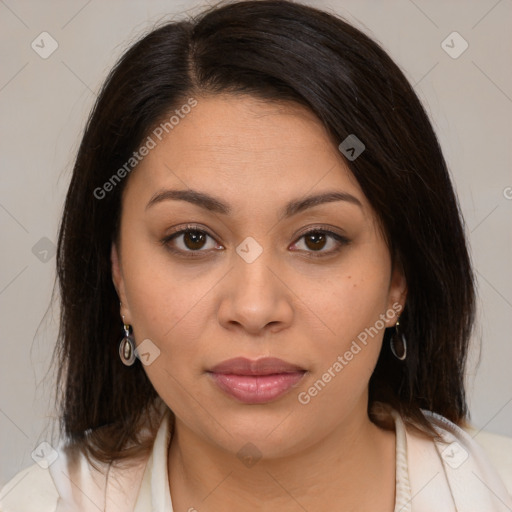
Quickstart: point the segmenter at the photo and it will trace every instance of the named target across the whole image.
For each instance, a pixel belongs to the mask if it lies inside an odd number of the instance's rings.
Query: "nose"
[[[227,329],[233,330],[237,328],[253,335],[263,334],[267,331],[277,332],[291,325],[294,311],[292,299],[294,295],[290,287],[286,282],[276,259],[272,257],[271,250],[265,250],[253,261],[245,258],[237,253],[233,255],[233,268],[227,275],[223,283],[222,296],[218,311],[218,316],[220,324]]]

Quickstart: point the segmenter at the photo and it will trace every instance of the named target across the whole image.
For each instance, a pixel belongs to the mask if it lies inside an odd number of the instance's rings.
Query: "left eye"
[[[324,230],[310,230],[302,235],[299,239],[299,241],[304,239],[303,244],[306,248],[306,249],[299,248],[299,250],[306,250],[307,252],[320,253],[319,256],[334,253],[340,250],[342,246],[348,243],[348,239],[336,233]],[[326,250],[322,250],[327,246],[331,246]],[[294,245],[296,246],[300,245],[297,241]],[[329,240],[332,242],[329,244]],[[314,256],[318,256],[315,253]]]

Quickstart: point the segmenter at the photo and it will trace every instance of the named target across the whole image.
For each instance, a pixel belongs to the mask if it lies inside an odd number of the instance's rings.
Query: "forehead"
[[[357,196],[364,203],[364,196],[358,184],[325,128],[315,115],[304,107],[293,103],[279,103],[264,101],[248,96],[223,95],[197,98],[197,105],[164,132],[160,139],[150,132],[155,145],[139,164],[129,180],[129,188],[136,188],[140,197],[154,194],[157,189],[168,187],[192,188],[206,190],[216,195],[226,197],[243,194],[248,200],[257,198],[266,203],[286,197],[296,196],[335,187]]]
[[[169,143],[179,147],[179,154],[185,154],[189,158],[193,158],[195,153],[201,159],[207,153],[208,157],[221,159],[227,162],[231,160],[247,161],[253,164],[270,164],[276,159],[298,159],[305,154],[335,153],[324,127],[314,114],[298,104],[267,102],[247,96],[211,96],[204,98],[200,98],[196,107],[186,116],[179,123],[166,138]],[[254,155],[258,157],[258,161],[253,160]]]

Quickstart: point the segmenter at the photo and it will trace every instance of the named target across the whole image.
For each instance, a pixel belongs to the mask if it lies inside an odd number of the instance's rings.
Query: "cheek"
[[[182,347],[185,351],[194,344],[194,340],[199,340],[199,335],[204,326],[201,322],[207,320],[204,311],[206,302],[203,298],[215,284],[214,276],[199,276],[195,273],[186,271],[172,263],[163,250],[149,246],[145,248],[140,244],[130,246],[130,240],[127,236],[125,255],[123,262],[123,271],[127,303],[129,307],[133,330],[137,343],[141,340],[149,338],[164,352],[174,351],[176,340],[187,340]]]
[[[184,340],[197,340],[206,319],[204,310],[206,303],[202,298],[210,287],[208,282],[189,280],[184,284],[178,279],[164,279],[161,275],[157,277],[150,272],[136,274],[127,285],[127,296],[133,320],[133,328],[137,339],[150,338],[162,345],[171,348],[173,341],[178,338]]]
[[[137,345],[148,338],[158,347],[159,355],[152,363],[143,367],[156,391],[173,410],[182,412],[191,406],[191,399],[188,390],[193,383],[192,378],[200,374],[202,360],[197,356],[203,352],[201,345],[206,329],[205,323],[208,317],[206,310],[207,302],[204,297],[213,284],[209,278],[192,279],[188,276],[178,277],[175,272],[152,265],[137,265],[133,260],[126,270],[126,292],[133,324],[133,332]]]
[[[302,394],[298,397],[301,404],[309,404],[306,410],[311,415],[315,410],[319,415],[324,414],[325,422],[341,420],[339,418],[358,405],[366,390],[380,353],[385,325],[380,315],[386,314],[388,277],[380,265],[372,266],[369,261],[359,261],[358,265],[353,267],[351,271],[338,276],[331,286],[329,294],[319,295],[310,299],[316,306],[326,327],[324,336],[318,337],[324,342],[309,346],[314,362],[312,374],[301,390]]]
[[[314,401],[313,408],[319,411],[330,408],[332,414],[337,415],[351,409],[364,394],[380,353],[385,326],[382,315],[386,313],[389,282],[388,256],[384,250],[374,246],[374,251],[354,251],[353,257],[346,259],[342,268],[338,273],[333,275],[328,287],[328,293],[312,295],[310,300],[327,328],[319,339],[324,341],[310,347],[314,352],[315,363],[312,374],[302,399]]]
[[[318,293],[314,298],[314,303],[332,334],[344,344],[357,337],[359,333],[374,325],[387,308],[389,281],[389,270],[386,265],[381,263],[387,259],[379,260],[372,256],[354,255],[353,261],[346,264],[341,272],[333,277],[328,288],[328,293]],[[383,328],[380,321],[378,327]]]

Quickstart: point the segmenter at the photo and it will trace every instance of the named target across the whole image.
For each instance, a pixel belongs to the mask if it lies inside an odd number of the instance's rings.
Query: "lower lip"
[[[213,373],[209,372],[215,383],[227,394],[244,403],[251,404],[259,404],[272,401],[282,396],[289,391],[292,387],[296,386],[303,377],[306,372],[297,372],[255,376],[248,376],[228,374]]]

